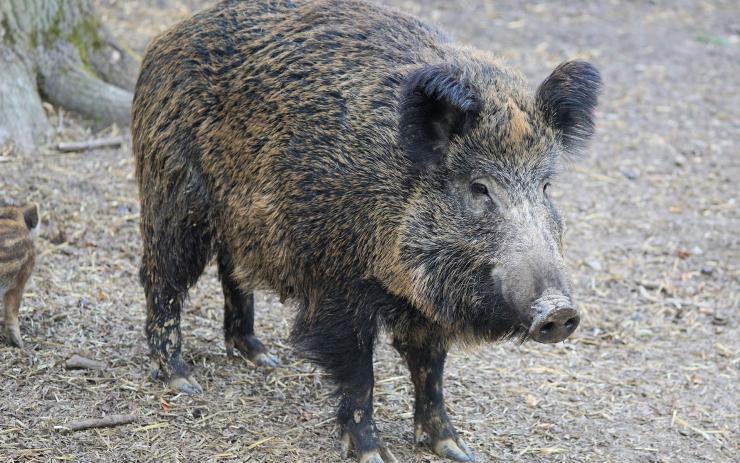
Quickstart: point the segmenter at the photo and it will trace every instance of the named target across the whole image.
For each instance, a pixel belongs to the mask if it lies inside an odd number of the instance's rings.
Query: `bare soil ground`
[[[568,257],[583,315],[582,325],[570,341],[555,346],[502,344],[450,355],[446,384],[448,405],[461,434],[476,451],[480,461],[592,461],[597,462],[740,461],[740,319],[740,216],[737,199],[740,170],[740,4],[733,0],[519,2],[512,0],[453,2],[424,0],[397,2],[397,6],[442,26],[463,42],[494,51],[537,83],[559,62],[576,56],[593,60],[602,70],[605,83],[597,134],[588,154],[554,186],[562,212],[568,221]],[[143,296],[137,278],[139,248],[137,195],[129,146],[77,154],[61,154],[46,146],[29,155],[0,153],[0,197],[40,202],[44,229],[37,242],[40,256],[21,311],[24,351],[0,343],[0,461],[179,461],[328,462],[340,461],[330,384],[286,344],[293,311],[270,294],[258,294],[258,332],[281,358],[284,369],[260,370],[243,359],[227,359],[223,345],[221,288],[211,268],[194,291],[183,315],[187,357],[207,392],[196,398],[175,395],[147,378]],[[385,343],[377,355],[377,419],[386,440],[401,462],[439,462],[426,447],[413,445],[411,385],[401,361]],[[140,54],[154,34],[211,2],[194,0],[97,0],[105,21]],[[122,427],[66,433],[63,428],[69,422],[109,414],[134,414],[138,421]],[[58,126],[58,139],[84,139],[92,135],[78,119],[49,107],[49,117]],[[66,370],[63,363],[76,352],[107,363],[105,370]]]

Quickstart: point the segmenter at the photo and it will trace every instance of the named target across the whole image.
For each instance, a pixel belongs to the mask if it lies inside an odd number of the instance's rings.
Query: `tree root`
[[[124,45],[118,44],[106,28],[102,28],[99,33],[102,44],[92,50],[89,58],[91,66],[95,73],[108,83],[116,86],[133,93],[135,86],[141,59],[138,55]]]
[[[59,43],[54,51],[45,55],[40,70],[40,88],[45,97],[53,104],[58,105],[79,113],[102,125],[117,124],[126,127],[130,122],[130,114],[133,94],[119,87],[106,83],[84,68],[76,50],[70,44]]]

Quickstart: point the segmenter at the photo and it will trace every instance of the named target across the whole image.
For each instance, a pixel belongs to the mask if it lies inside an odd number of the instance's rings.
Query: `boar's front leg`
[[[374,301],[367,290],[355,291],[363,296],[361,301],[350,302],[344,297],[328,298],[312,313],[307,310],[302,311],[296,319],[292,336],[294,343],[302,354],[326,370],[337,385],[337,394],[340,400],[336,419],[341,429],[341,454],[346,459],[352,446],[360,463],[399,463],[383,442],[373,419],[373,388],[374,384],[373,351],[377,330],[376,321],[366,315],[374,312]]]
[[[372,361],[372,345],[365,348],[361,348],[353,352],[349,351],[345,353],[345,370],[341,379],[336,374],[337,370],[333,376],[339,383],[338,392],[341,398],[337,416],[338,421],[342,429],[341,446],[342,457],[347,458],[351,446],[355,448],[360,463],[397,463],[396,459],[385,446],[376,427],[373,417],[373,393],[374,379]]]
[[[395,337],[393,344],[407,362],[415,389],[415,407],[414,420],[416,442],[420,441],[424,432],[429,436],[433,450],[440,456],[462,462],[474,461],[473,453],[468,447],[458,436],[446,412],[443,394],[443,372],[447,351],[445,347],[433,342],[431,336],[427,338],[430,343],[423,345],[417,341],[410,341],[402,337]]]

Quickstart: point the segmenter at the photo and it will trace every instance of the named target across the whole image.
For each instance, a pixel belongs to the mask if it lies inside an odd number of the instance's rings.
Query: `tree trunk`
[[[129,124],[132,95],[140,60],[132,52],[116,43],[109,32],[94,14],[92,0],[0,0],[0,146],[11,140],[22,150],[29,150],[50,131],[41,103],[41,97],[55,104],[77,112],[99,124],[116,124],[124,126]]]

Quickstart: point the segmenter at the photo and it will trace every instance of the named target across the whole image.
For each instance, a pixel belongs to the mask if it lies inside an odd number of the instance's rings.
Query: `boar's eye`
[[[550,182],[545,182],[543,186],[543,193],[546,195],[550,187]]]
[[[487,187],[483,184],[481,183],[475,182],[471,184],[471,190],[474,195],[488,196],[488,191]]]

